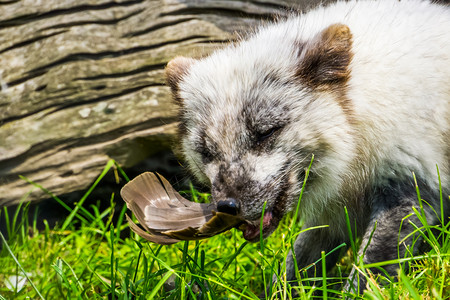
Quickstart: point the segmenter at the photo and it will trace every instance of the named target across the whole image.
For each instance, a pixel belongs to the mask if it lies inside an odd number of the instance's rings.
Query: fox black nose
[[[217,206],[217,210],[220,212],[229,214],[233,215],[237,215],[239,212],[240,208],[239,204],[237,200],[233,198],[229,198],[225,200],[218,201]]]

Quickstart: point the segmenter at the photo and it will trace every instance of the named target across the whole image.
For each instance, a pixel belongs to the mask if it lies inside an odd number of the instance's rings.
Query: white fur
[[[436,164],[439,164],[443,184],[449,186],[449,159],[448,155],[450,124],[450,8],[422,1],[352,1],[336,3],[261,29],[248,40],[219,51],[195,63],[180,83],[180,94],[187,112],[188,128],[193,131],[183,142],[183,149],[193,170],[203,169],[200,157],[193,151],[199,127],[204,126],[212,139],[219,143],[221,151],[229,161],[235,159],[239,136],[245,129],[240,126],[236,116],[251,97],[295,102],[294,114],[298,117],[279,138],[287,145],[297,143],[315,145],[318,135],[332,146],[333,151],[325,157],[318,157],[313,167],[320,179],[308,192],[303,205],[303,212],[311,217],[328,204],[330,199],[339,200],[342,188],[353,184],[357,187],[360,181],[375,181],[393,177],[409,178],[413,172],[425,179],[431,187],[437,187]],[[353,42],[352,48],[353,58],[349,67],[351,71],[347,95],[353,108],[354,124],[350,124],[347,115],[341,109],[331,94],[309,95],[295,85],[267,86],[261,83],[261,77],[270,67],[280,78],[293,83],[298,60],[298,43],[310,40],[327,27],[337,23],[345,24],[350,28]],[[247,162],[256,168],[254,179],[263,180],[276,174],[285,160],[294,159],[287,148],[285,159],[281,154],[271,157],[246,157]],[[204,172],[211,180],[218,171],[215,166],[208,166],[197,175],[205,180]],[[261,88],[256,94],[244,94],[255,84]],[[297,186],[297,195],[301,189]]]

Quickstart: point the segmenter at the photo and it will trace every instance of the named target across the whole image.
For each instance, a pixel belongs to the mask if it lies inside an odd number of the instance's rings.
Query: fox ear
[[[299,53],[300,63],[298,67],[297,74],[306,84],[314,88],[321,87],[325,87],[336,84],[345,83],[350,76],[350,72],[348,67],[352,58],[352,35],[348,26],[341,24],[333,24],[328,27],[318,34],[311,40],[302,45]]]
[[[171,89],[174,99],[177,104],[181,104],[182,100],[179,96],[179,83],[183,77],[183,76],[187,74],[191,65],[195,62],[195,59],[180,56],[171,60],[167,65],[165,69],[166,83]]]

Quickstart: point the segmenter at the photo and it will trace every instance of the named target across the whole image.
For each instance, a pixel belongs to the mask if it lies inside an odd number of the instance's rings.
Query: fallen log
[[[45,193],[18,177],[23,175],[58,195],[86,189],[99,174],[109,159],[113,159],[125,167],[135,166],[146,158],[169,148],[176,129],[176,109],[172,103],[169,90],[164,83],[164,67],[169,60],[178,55],[200,57],[236,38],[236,34],[278,15],[286,15],[294,7],[303,9],[317,1],[273,0],[229,1],[97,0],[52,0],[40,1],[0,0],[0,205],[15,205],[22,199],[33,201],[48,197]]]

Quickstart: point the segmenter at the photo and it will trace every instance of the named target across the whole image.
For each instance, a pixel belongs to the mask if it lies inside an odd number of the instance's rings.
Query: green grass
[[[283,263],[301,229],[302,222],[297,221],[297,211],[283,220],[276,232],[269,239],[253,244],[247,243],[238,231],[233,230],[206,240],[195,242],[182,242],[169,246],[161,246],[147,242],[128,230],[128,226],[124,220],[126,210],[119,195],[111,195],[109,208],[100,209],[100,205],[86,205],[86,200],[105,174],[112,169],[126,181],[126,176],[112,160],[95,183],[75,205],[70,207],[54,196],[55,205],[63,205],[69,212],[68,217],[52,229],[44,219],[44,230],[38,230],[36,212],[31,212],[29,204],[20,205],[13,213],[5,207],[0,210],[0,219],[6,223],[6,230],[0,234],[2,246],[0,254],[0,299],[227,299],[256,299],[259,294],[271,285],[273,274],[277,274],[278,280],[272,290],[278,291],[280,298],[291,299],[293,290],[286,282]],[[432,250],[414,258],[411,254],[394,262],[400,265],[409,262],[407,270],[399,271],[398,280],[384,279],[385,285],[380,285],[380,278],[374,278],[366,267],[381,267],[388,262],[365,266],[359,257],[350,254],[344,257],[329,277],[305,278],[303,270],[297,270],[300,280],[298,299],[310,299],[314,291],[319,291],[323,298],[334,299],[341,297],[340,286],[352,265],[369,278],[369,288],[362,297],[369,299],[450,299],[450,224],[435,226],[428,225],[421,209],[426,202],[422,201],[416,213],[424,224],[416,229],[415,235],[423,237]],[[197,201],[206,201],[207,195],[191,190],[191,198]],[[321,253],[321,258],[312,268],[323,269],[327,253]],[[357,249],[357,241],[352,241],[351,248]],[[273,293],[265,297],[271,300]],[[443,196],[442,201],[449,200]]]

